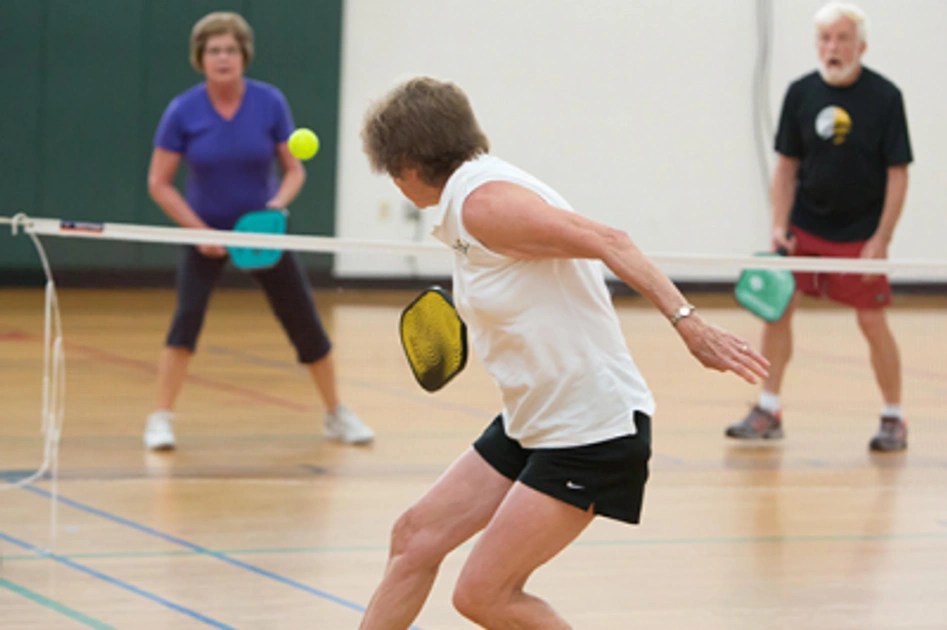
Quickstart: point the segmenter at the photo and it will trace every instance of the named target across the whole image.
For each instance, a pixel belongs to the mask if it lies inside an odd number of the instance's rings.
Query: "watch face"
[[[686,305],[679,307],[671,318],[671,323],[675,325],[681,320],[690,316],[694,312],[695,308],[693,305],[687,304]]]

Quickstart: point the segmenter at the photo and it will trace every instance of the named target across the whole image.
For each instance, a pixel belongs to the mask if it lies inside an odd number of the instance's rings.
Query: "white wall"
[[[770,223],[754,138],[753,72],[757,51],[759,5],[770,6],[773,22],[769,99],[770,116],[775,120],[787,82],[816,67],[812,18],[820,0],[385,0],[349,0],[345,14],[339,189],[339,237],[428,241],[429,216],[422,213],[421,224],[406,218],[405,203],[388,179],[371,173],[361,149],[358,130],[367,105],[401,80],[421,73],[454,81],[468,93],[494,152],[555,185],[583,214],[626,230],[646,252],[654,254],[746,254],[766,248]],[[947,59],[947,3],[942,0],[863,0],[871,22],[865,64],[894,79],[904,92],[915,155],[907,205],[891,253],[893,259],[944,259],[944,206],[937,148],[947,146],[942,97],[943,60]],[[449,274],[449,257],[434,253],[415,260],[401,255],[339,254],[335,273],[345,277]],[[693,267],[667,268],[675,279],[733,279],[735,274]],[[771,158],[772,137],[766,136],[766,155]]]

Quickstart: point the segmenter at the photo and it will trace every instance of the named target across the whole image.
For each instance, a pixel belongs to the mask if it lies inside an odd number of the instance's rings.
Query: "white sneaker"
[[[333,413],[325,413],[325,436],[329,439],[348,444],[368,444],[374,440],[374,431],[369,427],[353,412],[340,404]]]
[[[160,410],[154,412],[148,416],[145,431],[143,437],[145,447],[150,450],[171,450],[175,448],[175,439],[172,427],[172,421],[174,417],[174,413],[168,410]]]

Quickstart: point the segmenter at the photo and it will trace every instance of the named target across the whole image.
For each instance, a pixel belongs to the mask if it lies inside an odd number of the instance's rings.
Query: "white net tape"
[[[78,221],[44,218],[34,218],[22,214],[9,218],[0,216],[0,224],[11,224],[15,234],[19,228],[29,234],[60,237],[176,244],[203,244],[326,253],[361,251],[389,252],[395,254],[419,254],[433,252],[450,253],[450,249],[437,242],[421,243],[408,241],[372,240],[289,234],[262,234],[221,230],[154,226],[120,223]],[[654,253],[648,256],[658,265],[664,267],[687,265],[738,271],[745,268],[762,269],[782,269],[800,271],[881,274],[905,272],[915,276],[947,276],[947,260],[889,260],[850,258],[702,255]]]

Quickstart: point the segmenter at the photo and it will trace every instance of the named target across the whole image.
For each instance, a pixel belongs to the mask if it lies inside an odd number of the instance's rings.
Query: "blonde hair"
[[[457,85],[427,77],[416,77],[398,86],[369,108],[365,116],[361,134],[364,150],[374,171],[398,177],[406,167],[418,168],[422,178],[427,184],[441,185],[460,165],[476,156],[489,151],[489,142],[480,128],[467,97]]]
[[[845,18],[853,22],[856,27],[857,36],[859,42],[866,42],[867,34],[867,16],[859,7],[852,3],[840,2],[830,2],[818,10],[814,17],[814,21],[817,27],[825,27],[835,23],[840,19]]]
[[[233,12],[213,12],[206,15],[195,23],[192,29],[190,40],[190,63],[199,72],[203,72],[202,59],[208,39],[214,36],[225,34],[233,35],[240,47],[245,67],[249,65],[253,58],[254,53],[253,34],[252,29],[243,17]]]

